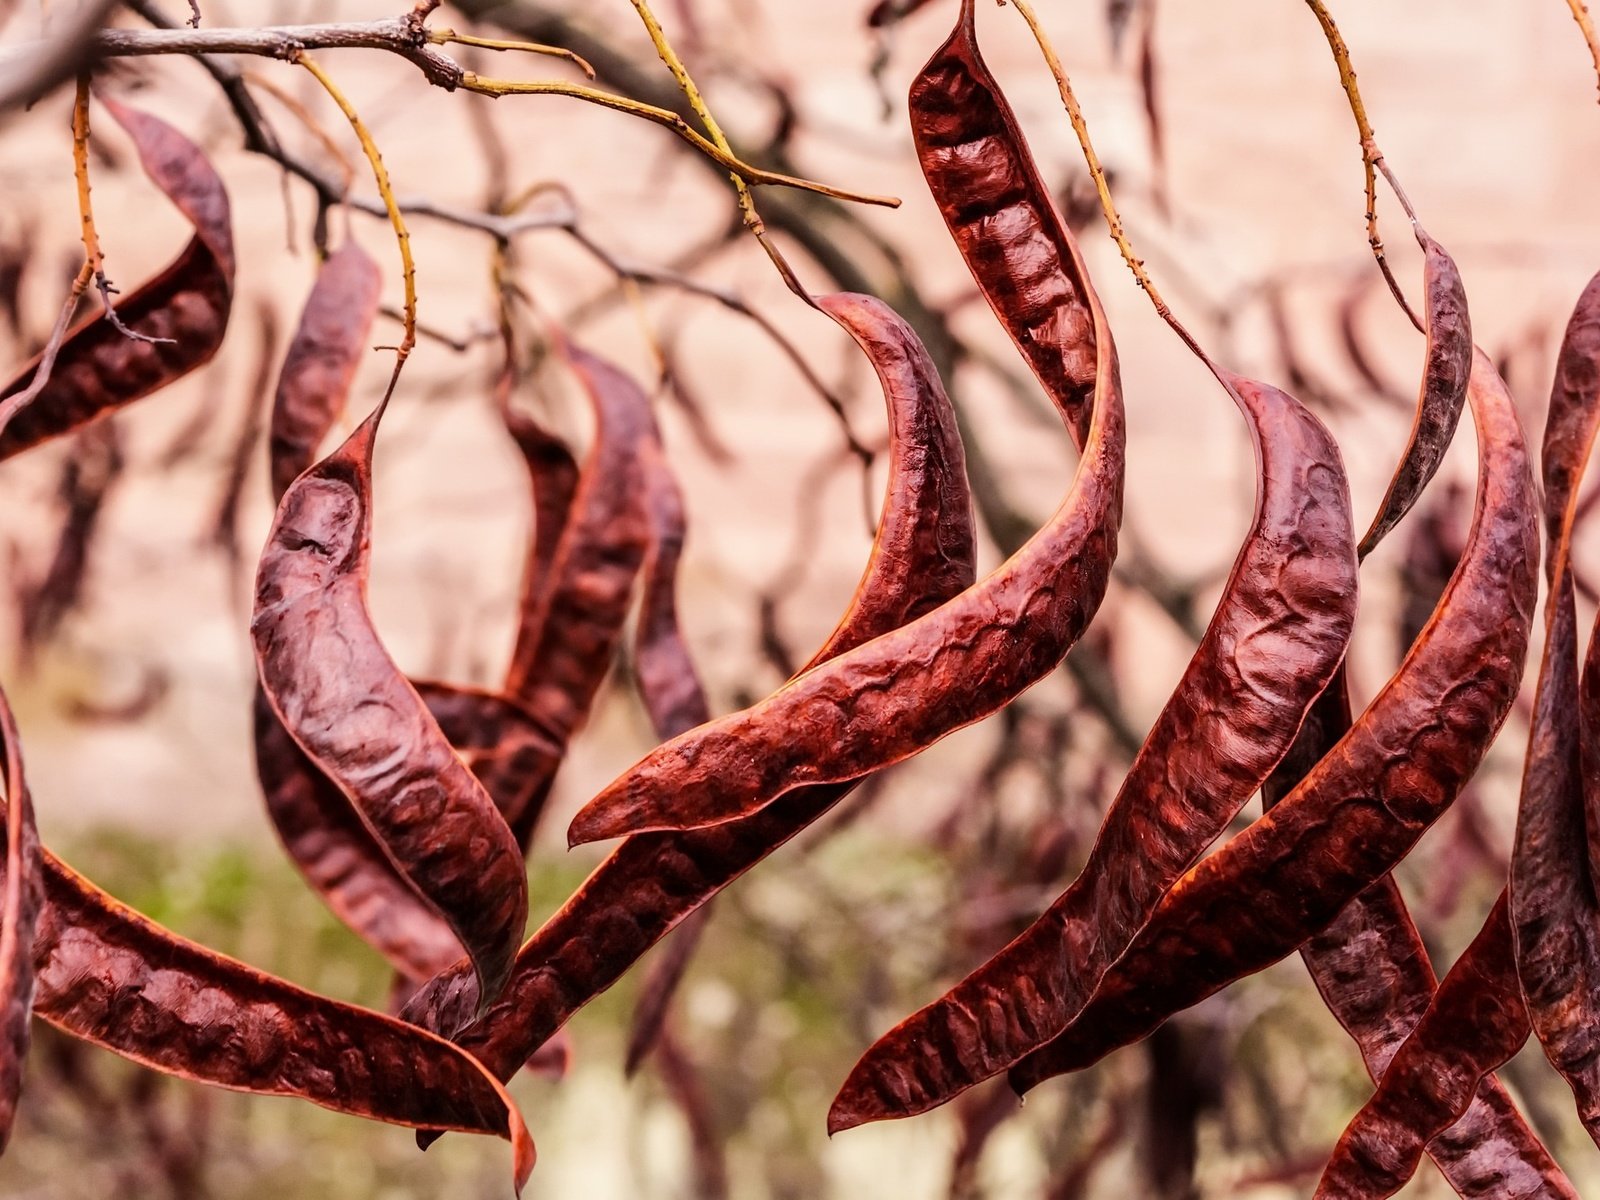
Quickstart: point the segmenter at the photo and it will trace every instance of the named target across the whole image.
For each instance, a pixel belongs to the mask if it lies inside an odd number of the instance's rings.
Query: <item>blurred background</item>
[[[1126,764],[1184,667],[1250,519],[1254,461],[1242,421],[1141,295],[1107,237],[1050,77],[1015,13],[983,5],[981,40],[1084,247],[1121,350],[1130,427],[1124,552],[1104,608],[1069,664],[1009,709],[904,765],[726,893],[677,998],[662,1047],[631,1082],[620,1066],[641,967],[573,1021],[570,1073],[512,1085],[542,1152],[530,1195],[549,1197],[1285,1197],[1309,1194],[1332,1141],[1371,1089],[1358,1057],[1294,957],[1183,1015],[1150,1040],[1015,1103],[999,1081],[934,1114],[825,1139],[827,1101],[872,1038],[1002,946],[1073,878]],[[272,516],[261,423],[285,344],[315,272],[313,193],[252,153],[213,79],[175,56],[110,63],[100,85],[161,115],[204,145],[229,185],[240,264],[233,320],[221,355],[175,387],[0,471],[0,666],[19,719],[45,842],[118,897],[187,935],[328,994],[382,1006],[388,971],[298,881],[263,814],[251,755],[249,605],[255,560]],[[447,95],[397,57],[357,49],[320,55],[372,129],[403,201],[471,212],[544,184],[525,211],[576,214],[517,235],[512,270],[541,310],[651,385],[690,514],[679,610],[717,713],[772,691],[831,630],[863,566],[884,478],[847,451],[844,430],[881,449],[886,423],[871,370],[838,329],[793,298],[738,223],[725,177],[660,129],[565,98]],[[1223,363],[1298,393],[1338,435],[1362,525],[1379,500],[1409,428],[1423,345],[1388,296],[1367,249],[1358,140],[1320,29],[1299,0],[1090,1],[1039,7],[1076,86],[1134,242],[1177,313]],[[1050,512],[1075,464],[1059,422],[974,289],[920,181],[904,116],[907,82],[950,28],[953,0],[869,30],[869,0],[658,0],[658,14],[737,145],[811,179],[904,198],[893,212],[761,189],[762,211],[808,287],[871,289],[918,323],[964,415],[984,531],[979,569],[993,565]],[[1477,341],[1499,362],[1537,438],[1561,327],[1600,256],[1593,201],[1600,137],[1594,73],[1568,11],[1556,0],[1339,0],[1335,5],[1387,161],[1465,275]],[[394,402],[378,453],[371,607],[388,647],[410,674],[492,685],[504,669],[531,518],[525,475],[490,400],[500,362],[491,237],[420,210],[411,219],[424,336]],[[407,1133],[285,1101],[238,1097],[147,1075],[40,1027],[18,1133],[0,1168],[4,1196],[498,1196],[507,1194],[504,1145],[456,1136],[418,1156]],[[0,126],[0,347],[19,365],[42,343],[79,258],[67,88]],[[1405,863],[1400,878],[1441,971],[1476,930],[1503,878],[1526,727],[1514,716],[1477,782]],[[1420,508],[1366,565],[1352,671],[1358,707],[1386,680],[1449,573],[1471,512],[1472,440],[1466,429]],[[444,8],[433,24],[559,42],[595,59],[606,87],[672,105],[672,86],[625,0],[472,2]],[[622,661],[568,758],[530,865],[536,923],[579,883],[600,852],[563,850],[571,811],[655,743]],[[108,120],[93,139],[96,214],[111,276],[127,290],[163,267],[188,236]],[[265,58],[241,63],[287,147],[373,195],[349,127],[307,74]],[[1580,1190],[1600,1194],[1600,1162],[1536,1046],[1501,1073]],[[200,0],[205,27],[395,16],[399,3]],[[583,445],[587,418],[554,370],[535,370],[518,399]],[[381,218],[331,213],[385,268],[385,304],[402,299],[395,243]],[[1421,260],[1398,206],[1380,190],[1382,224],[1401,283],[1419,297]],[[552,60],[465,50],[460,61],[498,76],[579,78]],[[39,36],[41,3],[0,3],[5,43]],[[352,420],[377,401],[393,360],[375,352],[357,382]],[[1451,1194],[1426,1164],[1407,1196]],[[398,322],[380,316],[374,342],[398,340]]]

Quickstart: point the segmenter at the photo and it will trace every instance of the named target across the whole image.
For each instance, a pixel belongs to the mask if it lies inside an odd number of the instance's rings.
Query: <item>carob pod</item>
[[[0,459],[8,458],[117,410],[156,391],[209,361],[221,346],[232,303],[235,265],[228,198],[221,180],[198,147],[161,120],[112,100],[100,101],[132,139],[145,172],[196,229],[182,253],[157,276],[120,300],[114,308],[123,324],[144,336],[171,340],[151,342],[129,338],[101,312],[75,328],[63,342],[50,377],[39,394],[0,431]],[[0,393],[0,400],[28,388],[40,360],[34,359]]]
[[[1469,780],[1513,704],[1526,653],[1537,581],[1538,545],[1532,510],[1534,486],[1511,396],[1486,358],[1477,354],[1469,390],[1479,447],[1479,484],[1468,547],[1428,626],[1391,679],[1351,729],[1283,801],[1214,855],[1198,864],[1165,896],[1154,917],[1074,1026],[1011,1069],[1012,1083],[1023,1092],[1049,1076],[1089,1065],[1113,1049],[1142,1037],[1168,1016],[1288,954],[1334,920],[1348,902],[1392,868]]]
[[[295,478],[315,462],[322,443],[346,407],[351,386],[367,346],[367,339],[379,306],[382,278],[378,266],[352,238],[348,239],[322,263],[285,356],[275,391],[269,429],[270,474],[274,497],[281,498]]]
[[[453,750],[415,689],[396,668],[373,628],[365,597],[370,552],[372,447],[385,404],[380,404],[338,449],[297,478],[282,500],[258,569],[252,632],[262,687],[274,712],[309,759],[346,795],[406,880],[439,912],[471,956],[485,999],[497,994],[507,979],[527,917],[527,887],[522,855],[508,825],[480,783]]]
[[[413,983],[422,982],[460,959],[465,951],[445,920],[405,879],[345,795],[306,756],[279,721],[259,688],[255,700],[255,760],[267,811],[291,861],[334,914]],[[527,793],[530,779],[545,771],[558,752],[533,715],[510,698],[482,690],[428,681],[413,682],[451,746],[471,769],[506,818]]]
[[[523,947],[508,992],[478,1021],[469,1025],[477,1001],[474,977],[463,962],[421,989],[403,1014],[431,1029],[444,1031],[506,1078],[577,1010],[607,988],[662,937],[728,884],[830,809],[853,784],[796,789],[768,809],[745,820],[683,833],[640,835],[626,839]],[[927,353],[909,326],[880,301],[861,295],[820,297],[818,304],[856,339],[877,369],[889,409],[891,466],[884,506],[869,562],[842,623],[819,653],[822,658],[941,605],[973,583],[975,550],[972,504],[954,414]]]
[[[7,698],[0,690],[0,737],[3,741],[3,790],[5,805],[4,877],[0,882],[0,1154],[6,1148],[14,1126],[29,1045],[35,983],[33,949],[43,898],[41,850],[31,802],[24,775],[19,734]]]
[[[1121,517],[1125,430],[1116,353],[1108,325],[1077,248],[998,107],[983,113],[978,95],[959,96],[961,107],[923,129],[929,143],[941,147],[938,170],[964,182],[950,189],[968,198],[954,218],[969,227],[1004,231],[991,247],[993,275],[1037,316],[1025,329],[1046,351],[1034,360],[1062,417],[1084,450],[1067,496],[1041,529],[1000,567],[955,599],[918,619],[813,668],[758,704],[707,724],[658,748],[592,799],[568,827],[570,845],[638,832],[708,826],[756,813],[794,787],[851,780],[916,755],[939,739],[998,710],[1056,667],[1087,626],[1105,593]]]
[[[649,399],[631,378],[603,360],[558,337],[556,345],[583,386],[595,416],[595,437],[566,506],[564,523],[543,579],[534,574],[542,554],[550,554],[548,524],[536,524],[534,548],[524,580],[517,637],[502,689],[532,710],[563,751],[589,710],[613,660],[650,537],[640,462],[646,446],[656,435]],[[544,460],[555,451],[538,436],[544,431],[529,419],[512,416],[508,425],[529,459],[537,503],[548,496],[553,519],[566,483],[558,454],[553,466]],[[511,823],[518,842],[528,848],[553,783],[558,760],[531,782]]]
[[[1579,1116],[1592,1137],[1600,1144],[1600,903],[1596,897],[1596,859],[1600,854],[1600,640],[1592,635],[1580,685],[1571,556],[1579,483],[1600,428],[1600,275],[1595,275],[1579,298],[1559,352],[1543,446],[1546,530],[1550,548],[1547,564],[1546,644],[1534,709],[1511,867],[1511,919],[1518,972],[1532,1027],[1550,1061],[1573,1090]]]
[[[911,1115],[937,1106],[1003,1069],[1071,1023],[1172,885],[1223,830],[1289,748],[1305,712],[1343,659],[1356,609],[1356,560],[1348,490],[1338,449],[1325,428],[1292,396],[1212,366],[1251,430],[1259,472],[1255,513],[1209,628],[1123,782],[1078,879],[1035,923],[953,989],[882,1036],[855,1067],[830,1112],[830,1131],[851,1127],[859,1104],[880,1115]],[[966,207],[993,208],[1004,176],[983,163],[1031,160],[1021,131],[977,47],[971,5],[966,5],[951,38],[932,57],[911,88],[911,117],[930,184],[948,217]],[[1000,277],[999,272],[1034,267],[1024,260],[986,257],[980,240],[957,236],[986,292],[1004,297],[1029,294],[1032,276]],[[954,140],[967,188],[956,187],[942,150],[963,120],[981,132]]]

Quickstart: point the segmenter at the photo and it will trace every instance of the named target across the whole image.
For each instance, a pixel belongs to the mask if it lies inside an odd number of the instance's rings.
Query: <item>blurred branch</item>
[[[73,14],[62,20],[52,36],[0,61],[0,113],[21,105],[31,105],[55,87],[73,76],[90,61],[93,51],[93,35],[101,26],[116,0],[84,0]]]

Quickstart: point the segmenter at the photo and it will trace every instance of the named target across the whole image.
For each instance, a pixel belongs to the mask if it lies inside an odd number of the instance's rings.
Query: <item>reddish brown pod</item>
[[[1028,273],[1003,260],[993,266],[1057,314],[1046,336],[1091,374],[1092,405],[1079,387],[1050,390],[1066,422],[1085,447],[1068,494],[1041,530],[1003,565],[962,595],[905,626],[814,667],[760,703],[666,743],[601,792],[575,817],[568,834],[573,844],[649,830],[696,828],[750,815],[793,787],[854,779],[912,756],[941,738],[997,710],[1056,667],[1083,631],[1105,593],[1120,523],[1125,432],[1116,355],[1108,326],[1076,248],[1053,206],[1034,207],[1031,196],[987,186],[992,179],[1018,173],[1020,138],[995,136],[986,117],[946,148],[951,169],[971,172],[969,220],[1009,228],[1008,243],[1028,258]]]
[[[468,1055],[429,1033],[381,1014],[316,995],[174,935],[111,898],[45,852],[45,906],[33,950],[38,983],[35,1012],[61,1030],[167,1074],[253,1094],[297,1097],[343,1113],[416,1128],[495,1134],[512,1142],[518,1191],[532,1170],[535,1147],[505,1089]]]
[[[577,1010],[608,987],[661,938],[732,881],[830,809],[852,785],[796,789],[749,819],[682,833],[640,835],[626,839],[523,947],[507,993],[467,1029],[477,1002],[474,979],[462,964],[428,984],[406,1009],[406,1016],[432,1029],[459,1032],[457,1041],[506,1078]],[[882,303],[865,296],[838,296],[819,299],[819,305],[854,337],[875,365],[889,409],[890,443],[888,488],[871,557],[842,623],[818,656],[848,649],[958,595],[974,578],[975,541],[971,500],[954,414],[926,351],[908,325]]]
[[[263,689],[274,711],[309,759],[346,795],[408,883],[437,910],[470,954],[486,997],[496,995],[508,977],[527,914],[527,892],[521,850],[487,792],[452,749],[422,699],[389,657],[370,621],[365,594],[370,551],[371,457],[382,404],[338,449],[299,477],[284,496],[260,561],[251,629]]]
[[[1425,364],[1412,431],[1385,496],[1358,548],[1363,559],[1392,530],[1413,506],[1440,465],[1452,439],[1465,403],[1473,356],[1471,326],[1464,286],[1458,268],[1445,249],[1418,226],[1415,232],[1424,253],[1424,320],[1427,343]]]
[[[258,689],[255,707],[255,750],[257,771],[270,817],[288,855],[305,880],[343,922],[415,984],[454,964],[464,953],[460,941],[434,907],[423,900],[394,864],[346,796],[316,768],[280,723],[264,695]],[[478,689],[421,681],[414,684],[448,741],[480,781],[505,816],[527,793],[530,779],[548,770],[557,749],[529,712],[508,698]]]
[[[547,501],[552,523],[537,515],[534,542],[525,574],[517,635],[503,690],[528,706],[563,749],[588,712],[614,658],[650,536],[640,461],[656,435],[649,399],[631,378],[604,360],[560,338],[559,347],[587,395],[595,417],[595,436],[574,490],[563,504],[561,493],[566,485],[558,451],[539,427],[512,414],[508,425],[529,459],[536,506]],[[552,771],[534,781],[512,824],[521,846],[528,846],[555,775]],[[548,532],[558,512],[566,514],[552,554]]]
[[[1525,766],[1511,874],[1511,916],[1518,972],[1531,1023],[1549,1060],[1574,1091],[1578,1113],[1591,1137],[1600,1143],[1600,947],[1600,902],[1596,898],[1596,830],[1600,828],[1600,638],[1591,636],[1580,683],[1571,548],[1580,481],[1600,428],[1600,278],[1597,274],[1580,297],[1559,352],[1543,447],[1546,526],[1550,541],[1545,645]]]
[[[1511,397],[1485,357],[1478,354],[1468,392],[1478,434],[1479,483],[1468,547],[1430,622],[1395,674],[1352,727],[1291,794],[1225,847],[1193,868],[1164,898],[1152,920],[1076,1023],[1054,1041],[1011,1068],[1012,1082],[1022,1091],[1063,1070],[1076,1070],[1154,1029],[1166,1017],[1284,956],[1334,921],[1342,907],[1392,868],[1465,785],[1490,745],[1515,699],[1529,637],[1538,566],[1538,543],[1528,458]]]
[[[1357,1045],[1374,1083],[1384,1079],[1399,1050],[1433,1009],[1438,986],[1427,952],[1395,881],[1386,875],[1351,901],[1331,924],[1301,947],[1301,956],[1328,1008]],[[1460,1089],[1467,1102],[1458,1119],[1427,1142],[1426,1150],[1459,1196],[1486,1199],[1510,1195],[1547,1200],[1574,1200],[1576,1191],[1498,1081],[1490,1074]],[[1342,671],[1313,707],[1292,750],[1262,792],[1268,808],[1290,792],[1351,727],[1352,719]],[[1445,985],[1454,988],[1461,982],[1454,967]],[[1460,1076],[1444,1080],[1460,1087]]]
[[[4,876],[0,883],[0,1153],[4,1153],[14,1126],[29,1044],[35,979],[33,945],[43,899],[41,851],[31,801],[24,776],[19,734],[7,699],[0,690],[0,738],[3,742],[3,787],[6,806]]]
[[[1456,1123],[1480,1094],[1480,1081],[1513,1056],[1529,1038],[1530,1026],[1517,981],[1507,893],[1502,892],[1482,930],[1444,978],[1423,1016],[1390,1061],[1373,1096],[1346,1128],[1317,1187],[1320,1200],[1375,1200],[1395,1194],[1413,1176],[1428,1143]],[[1559,1195],[1553,1184],[1530,1194]]]
[[[345,408],[350,388],[367,346],[368,336],[379,306],[382,278],[378,266],[352,238],[348,239],[322,263],[286,353],[274,397],[269,430],[269,448],[273,494],[280,499],[294,479],[317,459],[319,448]]]
[[[0,432],[0,459],[10,457],[151,394],[210,360],[220,347],[231,308],[235,262],[228,200],[222,182],[197,146],[159,119],[111,100],[101,101],[132,139],[145,172],[196,229],[182,253],[165,270],[117,303],[114,309],[123,324],[145,337],[170,340],[153,342],[128,338],[102,312],[84,322],[66,337],[46,386]],[[37,358],[0,392],[0,399],[27,388],[39,363]]]
[[[833,1132],[873,1119],[924,1112],[997,1073],[1069,1025],[1171,887],[1223,830],[1292,744],[1302,716],[1342,661],[1356,611],[1356,560],[1348,491],[1337,447],[1323,426],[1300,403],[1276,389],[1219,371],[1247,420],[1261,467],[1255,515],[1205,636],[1125,777],[1078,879],[1032,926],[955,988],[884,1035],[861,1059],[839,1093],[828,1121]]]

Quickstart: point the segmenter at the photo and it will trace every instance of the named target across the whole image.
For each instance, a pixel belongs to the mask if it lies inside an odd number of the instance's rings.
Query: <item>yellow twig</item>
[[[460,34],[450,29],[428,30],[427,41],[437,45],[456,44],[498,51],[517,51],[564,59],[579,67],[590,80],[596,77],[595,69],[581,56],[566,48],[531,42],[485,38]]]
[[[396,348],[397,358],[393,374],[381,405],[387,404],[400,371],[416,342],[416,300],[415,267],[410,247],[409,233],[402,213],[395,198],[387,171],[377,146],[358,114],[339,88],[314,60],[302,53],[294,59],[312,74],[340,108],[350,123],[373,170],[377,188],[384,203],[396,235],[402,264],[405,300],[403,314],[404,332],[401,344]]]
[[[1417,226],[1417,218],[1409,200],[1379,149],[1361,97],[1348,47],[1323,0],[1305,0],[1322,29],[1336,63],[1341,82],[1358,129],[1365,175],[1366,219],[1369,243],[1382,273],[1397,302],[1418,329],[1424,330],[1423,323],[1408,303],[1387,259],[1383,242],[1379,233],[1376,206],[1376,172],[1382,172],[1413,225]]]
[[[1196,340],[1173,314],[1148,273],[1142,260],[1136,255],[1126,234],[1071,83],[1047,35],[1042,28],[1028,0],[1010,0],[1028,25],[1056,82],[1059,94],[1081,148],[1112,238],[1139,285],[1149,297],[1161,318],[1203,362],[1210,366],[1212,361]]]
[[[698,116],[715,147],[730,159],[734,158],[730,144],[682,61],[672,46],[646,0],[631,0],[646,29],[659,56],[674,78],[693,112]],[[742,169],[732,168],[730,174],[743,222],[759,242],[791,291],[810,304],[812,300],[792,268],[771,238],[759,213],[749,186],[750,179]]]
[[[343,175],[341,198],[347,196],[355,176],[355,168],[342,148],[305,104],[263,74],[246,68],[240,73],[249,84],[271,95],[295,117],[334,160]]]
[[[1584,0],[1568,0],[1569,7],[1575,20],[1579,27],[1589,49],[1596,72],[1600,77],[1600,37],[1597,37],[1596,29]]]

